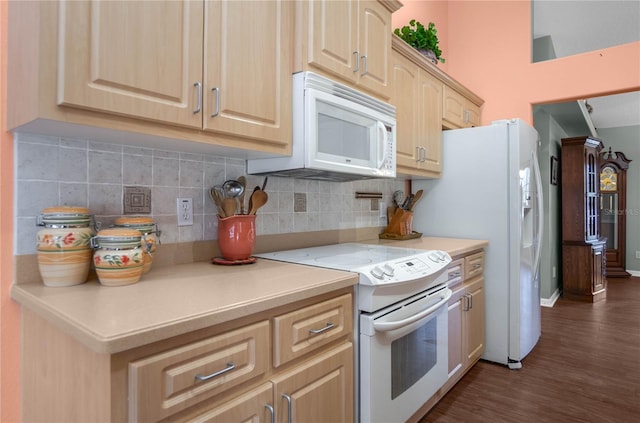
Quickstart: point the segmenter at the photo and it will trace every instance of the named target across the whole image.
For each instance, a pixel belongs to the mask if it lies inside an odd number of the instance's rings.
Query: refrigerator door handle
[[[537,226],[536,241],[534,265],[534,270],[532,273],[533,281],[535,281],[539,271],[540,265],[544,219],[542,184],[539,165],[536,150],[534,149],[532,153],[532,159],[534,167],[536,190],[536,208],[538,224]]]

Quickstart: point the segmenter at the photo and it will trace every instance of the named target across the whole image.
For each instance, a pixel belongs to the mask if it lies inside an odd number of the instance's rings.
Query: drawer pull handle
[[[292,399],[289,395],[285,394],[281,394],[281,395],[287,402],[287,411],[288,415],[287,419],[287,423],[292,423]]]
[[[315,334],[320,334],[329,330],[335,327],[334,323],[328,322],[324,328],[320,329],[313,329],[309,330],[310,333]]]
[[[194,83],[194,87],[196,87],[197,95],[197,103],[196,108],[197,109],[193,110],[193,114],[197,114],[201,111],[202,103],[202,84],[201,82],[198,82]]]
[[[274,407],[268,404],[266,404],[265,407],[270,413],[270,421],[271,423],[275,423],[275,412]]]
[[[477,263],[473,264],[473,266],[474,270],[480,268],[481,266],[481,264],[480,263]]]
[[[206,381],[215,377],[219,376],[232,370],[236,367],[235,366],[232,362],[228,362],[230,363],[227,363],[227,367],[223,369],[205,376],[198,374],[195,375],[195,378],[200,381]]]

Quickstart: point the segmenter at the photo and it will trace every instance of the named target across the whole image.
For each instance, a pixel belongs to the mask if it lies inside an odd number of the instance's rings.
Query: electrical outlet
[[[636,259],[640,259],[640,251],[636,251],[635,254]]]
[[[192,198],[177,198],[177,226],[184,226],[193,225],[193,205]]]

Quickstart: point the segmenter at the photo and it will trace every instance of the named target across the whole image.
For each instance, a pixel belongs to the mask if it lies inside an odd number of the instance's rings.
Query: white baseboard
[[[636,277],[640,277],[640,271],[634,270],[627,270],[627,272],[631,274],[631,275]]]
[[[560,292],[559,287],[552,295],[550,298],[541,298],[540,303],[541,306],[546,307],[553,307],[555,303],[559,298],[560,296]]]

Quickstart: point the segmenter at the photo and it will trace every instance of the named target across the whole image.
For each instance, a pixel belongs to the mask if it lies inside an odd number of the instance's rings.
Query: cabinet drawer
[[[456,260],[452,261],[447,270],[448,276],[447,282],[448,286],[452,290],[463,282],[465,277],[465,258],[461,258]]]
[[[465,257],[465,279],[469,279],[478,276],[482,275],[484,272],[484,252],[479,252]]]
[[[351,333],[353,329],[352,297],[350,293],[326,301],[296,310],[274,318],[274,367],[277,367],[291,360],[295,359],[335,340]]]
[[[251,379],[264,374],[269,368],[270,335],[269,322],[266,320],[142,359],[129,364],[130,421],[157,421]]]

